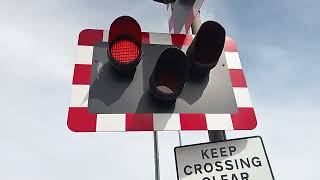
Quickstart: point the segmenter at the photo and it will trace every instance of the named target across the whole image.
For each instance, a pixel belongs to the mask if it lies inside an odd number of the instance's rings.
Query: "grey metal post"
[[[153,132],[154,140],[154,154],[155,170],[155,180],[160,180],[160,170],[159,166],[160,168],[159,163],[159,153],[158,138],[158,132],[156,131]]]
[[[209,137],[209,141],[212,142],[222,141],[226,140],[226,135],[224,130],[209,130],[208,133]],[[192,34],[196,34],[200,28],[202,23],[201,24],[200,12],[201,11],[199,11],[197,16],[195,18],[191,27],[192,29]]]
[[[199,11],[193,22],[191,26],[192,31],[192,35],[193,33],[195,35],[198,31],[200,29],[202,22],[201,24],[200,12],[201,11]]]
[[[181,131],[178,131],[179,143],[180,146],[182,146],[182,138]]]

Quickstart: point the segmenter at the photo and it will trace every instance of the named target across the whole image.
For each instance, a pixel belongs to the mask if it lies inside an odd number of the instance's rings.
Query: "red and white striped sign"
[[[192,4],[187,3],[189,4],[186,5],[184,1],[183,3],[184,0],[178,0],[173,4],[167,4],[168,20],[169,27],[169,31],[171,34],[175,33],[184,34],[188,34],[188,33],[195,18],[199,12],[200,9],[204,1],[205,0],[194,0],[194,2],[191,7],[187,6]],[[180,11],[176,10],[175,11],[174,6],[180,6],[180,8],[182,8],[188,11],[187,16],[185,17],[180,17],[183,16]],[[178,27],[174,25],[178,22],[174,22],[179,20],[184,23],[183,27]],[[180,13],[176,13],[175,19],[173,13],[174,12],[178,12]]]
[[[94,46],[99,42],[108,41],[108,31],[100,30],[92,30],[88,29],[81,32],[79,36],[77,57],[74,70],[71,99],[68,115],[68,125],[69,129],[75,132],[92,132],[115,131],[175,131],[179,130],[183,131],[198,130],[250,130],[255,128],[257,123],[256,118],[249,94],[245,78],[235,43],[230,37],[227,36],[224,51],[235,97],[238,109],[238,113],[228,114],[156,114],[99,114],[90,113],[88,109],[88,101],[90,85],[90,80],[93,52]],[[182,46],[182,50],[186,50],[192,41],[193,35],[174,34],[154,33],[143,32],[143,44],[157,44]]]

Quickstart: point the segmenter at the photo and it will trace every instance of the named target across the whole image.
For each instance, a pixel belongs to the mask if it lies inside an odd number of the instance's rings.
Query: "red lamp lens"
[[[135,61],[140,55],[140,50],[138,46],[133,42],[128,40],[119,40],[112,45],[111,50],[111,54],[112,58],[120,63],[129,63]]]

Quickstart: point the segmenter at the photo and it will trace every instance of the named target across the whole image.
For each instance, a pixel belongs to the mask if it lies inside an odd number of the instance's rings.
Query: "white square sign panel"
[[[207,143],[177,147],[175,149],[176,164],[178,180],[274,180],[274,178],[266,152],[264,146],[263,142],[261,137],[248,137],[250,138],[245,138],[223,141],[225,142]]]

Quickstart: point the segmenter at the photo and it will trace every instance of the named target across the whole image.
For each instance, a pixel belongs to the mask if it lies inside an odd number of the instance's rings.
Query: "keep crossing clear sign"
[[[177,147],[175,149],[176,164],[178,180],[274,180],[274,178],[266,152],[264,146],[263,142],[261,137],[251,137],[247,138],[243,138],[214,143],[207,143]]]

